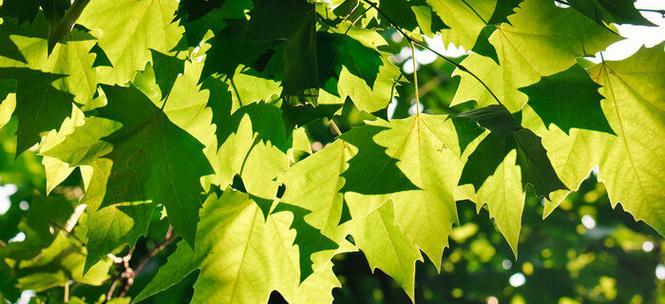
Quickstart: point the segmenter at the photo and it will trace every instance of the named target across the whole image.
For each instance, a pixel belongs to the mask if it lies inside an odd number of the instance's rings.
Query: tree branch
[[[120,260],[124,267],[124,271],[115,278],[107,294],[106,299],[107,301],[113,298],[115,291],[123,280],[125,281],[118,296],[120,297],[124,297],[134,283],[134,279],[138,273],[140,273],[150,261],[170,245],[175,242],[178,238],[174,235],[172,226],[169,227],[162,242],[161,242],[152,249],[149,254],[142,258],[137,265],[133,269],[129,264],[133,253],[131,252]]]
[[[70,32],[77,19],[79,18],[84,9],[88,4],[91,0],[75,0],[72,4],[66,11],[63,17],[52,31],[49,31],[48,46],[48,52],[50,53],[57,43],[61,41],[64,36]]]
[[[490,94],[500,105],[504,105],[503,104],[485,82],[476,75],[461,64],[456,62],[451,59],[428,46],[425,42],[422,42],[412,37],[407,34],[388,16],[381,10],[379,8],[377,4],[369,0],[362,0],[375,9],[401,34],[404,38],[417,45],[431,51],[438,56],[442,58],[453,65],[460,70],[469,74],[477,80]]]
[[[416,115],[417,117],[420,113],[420,98],[418,85],[417,70],[417,64],[415,52],[415,48],[414,44],[411,40],[410,42],[410,46],[412,54],[413,72],[414,92],[416,103]]]

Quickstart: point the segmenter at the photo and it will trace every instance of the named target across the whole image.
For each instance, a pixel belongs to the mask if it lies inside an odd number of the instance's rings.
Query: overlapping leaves
[[[79,171],[84,194],[78,203],[85,220],[71,222],[78,228],[70,235],[86,240],[88,249],[61,234],[47,233],[74,212],[43,214],[37,208],[21,224],[30,238],[24,243],[3,248],[3,257],[34,260],[22,264],[25,269],[44,265],[71,266],[70,274],[49,276],[50,284],[36,284],[33,277],[19,278],[17,286],[38,291],[75,282],[96,286],[107,279],[108,255],[124,252],[149,230],[160,210],[182,241],[153,280],[134,300],[138,302],[169,288],[198,270],[192,302],[266,302],[274,290],[293,303],[332,302],[331,290],[342,285],[333,272],[333,256],[351,251],[361,250],[372,268],[388,273],[414,300],[416,262],[428,259],[438,270],[453,227],[458,221],[456,201],[468,198],[487,210],[517,256],[522,214],[528,195],[546,199],[546,215],[571,191],[576,189],[594,166],[599,166],[599,180],[605,184],[612,202],[664,233],[662,132],[665,124],[663,44],[641,51],[624,61],[602,63],[587,70],[577,63],[579,58],[600,51],[619,38],[608,23],[645,23],[629,2],[620,1],[621,11],[606,1],[567,1],[572,8],[560,8],[546,0],[505,1],[422,0],[402,3],[387,1],[354,3],[367,9],[363,15],[353,9],[352,1],[319,2],[262,0],[191,1],[143,0],[51,2],[3,0],[0,13],[0,94],[3,125],[16,118],[17,154],[33,148],[43,157],[49,192]],[[393,27],[416,38],[441,32],[444,40],[472,50],[454,73],[462,79],[451,105],[473,101],[478,109],[455,115],[420,114],[404,119],[386,119],[384,112],[403,77],[388,52],[390,44],[377,29],[395,34]],[[341,134],[328,135],[326,147],[312,153],[308,136],[319,126],[353,111],[371,119]],[[38,223],[46,217],[54,223]]]

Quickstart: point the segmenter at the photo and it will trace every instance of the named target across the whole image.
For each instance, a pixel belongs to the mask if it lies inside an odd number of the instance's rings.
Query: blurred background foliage
[[[417,264],[416,299],[417,303],[665,303],[665,241],[651,227],[635,221],[619,207],[612,210],[604,188],[592,174],[577,193],[572,194],[546,219],[542,220],[543,202],[532,196],[525,209],[519,247],[519,257],[516,259],[484,209],[478,215],[472,202],[459,201],[460,225],[454,230],[439,274],[430,261]],[[0,300],[4,302],[57,303],[62,301],[65,292],[76,294],[70,298],[72,303],[94,303],[109,291],[124,269],[123,264],[147,262],[124,298],[117,298],[110,303],[125,303],[145,285],[174,249],[172,245],[153,258],[150,254],[167,233],[168,225],[156,212],[147,237],[140,240],[129,261],[110,260],[98,270],[82,276],[81,271],[85,255],[85,213],[76,215],[76,204],[82,194],[80,173],[75,173],[45,198],[45,181],[41,158],[31,150],[14,159],[16,121],[0,131],[0,258]],[[334,269],[344,287],[333,292],[337,303],[408,303],[408,297],[397,284],[379,270],[372,273],[362,253],[351,253],[336,257]],[[449,76],[455,67],[422,49],[417,53],[420,100],[424,112],[436,114],[458,112],[470,109],[473,105],[448,106],[460,81]],[[395,97],[387,112],[372,114],[388,118],[401,118],[414,114],[414,86],[403,77],[401,85],[396,86]],[[147,301],[154,303],[188,303],[197,273],[193,273],[186,280]],[[335,139],[329,122],[324,119],[311,122],[304,126],[315,152]],[[412,77],[413,63],[407,44],[396,36],[388,36],[388,49],[407,77]],[[340,128],[346,130],[373,116],[346,106],[342,115],[336,118]],[[77,227],[71,227],[73,214],[80,217]],[[274,294],[270,302],[280,303],[280,295]],[[116,256],[127,255],[127,250]],[[21,293],[20,289],[32,291]]]

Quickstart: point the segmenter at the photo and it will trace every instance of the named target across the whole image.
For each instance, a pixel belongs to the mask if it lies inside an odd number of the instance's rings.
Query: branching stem
[[[422,42],[410,36],[406,33],[388,16],[381,10],[379,8],[377,4],[369,0],[361,0],[363,1],[372,7],[388,21],[404,38],[408,40],[412,43],[419,46],[431,51],[435,54],[453,65],[460,70],[469,74],[477,80],[490,94],[500,105],[504,105],[499,99],[483,80],[482,80],[476,75],[461,64],[454,61],[428,46],[425,42]]]
[[[334,120],[332,119],[330,119],[331,123],[331,126],[336,135],[337,136],[343,135],[341,131]]]
[[[172,226],[169,226],[163,241],[154,247],[149,254],[142,258],[139,262],[136,267],[132,268],[129,263],[133,254],[131,252],[121,259],[120,263],[122,263],[124,267],[124,271],[115,278],[107,294],[106,299],[107,301],[111,299],[120,283],[124,280],[125,282],[119,295],[119,297],[124,297],[132,285],[137,274],[142,271],[147,264],[161,252],[178,239],[176,238],[173,232]]]
[[[416,116],[418,116],[420,112],[420,102],[419,98],[420,98],[418,85],[417,70],[417,64],[415,52],[415,47],[413,41],[409,41],[411,49],[412,54],[413,72],[413,80],[414,90],[416,105]]]

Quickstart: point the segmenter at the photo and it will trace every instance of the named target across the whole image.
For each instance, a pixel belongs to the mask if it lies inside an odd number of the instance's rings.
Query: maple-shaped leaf
[[[487,23],[491,25],[497,25],[501,23],[510,23],[507,17],[515,13],[515,10],[523,0],[504,0],[502,1],[498,1],[490,18]]]
[[[10,33],[4,30],[0,30],[0,56],[9,58],[18,61],[25,62],[26,60],[14,42],[10,38]]]
[[[571,128],[594,130],[614,134],[601,108],[602,97],[598,91],[599,85],[594,82],[583,67],[575,65],[565,71],[549,76],[545,76],[536,84],[519,89],[529,96],[529,104],[538,115],[542,118],[546,125],[554,124],[564,131],[569,132]]]
[[[58,130],[52,130],[43,136],[39,144],[39,154],[43,156],[41,161],[44,167],[44,171],[46,179],[46,193],[49,194],[56,187],[66,180],[76,169],[76,165],[70,165],[56,157],[46,155],[46,151],[59,145],[65,140],[67,135],[74,133],[78,127],[82,126],[86,121],[84,114],[78,107],[73,106],[71,116],[65,119]],[[84,181],[84,185],[89,172],[85,170],[80,170]],[[100,140],[96,137],[95,142]],[[104,143],[108,146],[111,144]]]
[[[330,87],[323,88],[329,93],[341,97],[341,104],[348,96],[360,110],[372,113],[385,108],[394,94],[394,86],[400,75],[399,70],[390,60],[388,54],[377,49],[388,44],[379,33],[366,29],[351,28],[345,35],[345,25],[340,25],[339,33],[319,33],[318,44],[319,79],[326,84],[330,83]]]
[[[558,190],[550,194],[550,198],[545,200],[543,217],[547,217],[572,191],[576,191],[588,177],[593,168],[599,165],[606,151],[614,136],[609,133],[575,128],[564,131],[556,125],[548,125],[544,123],[542,118],[527,105],[522,112],[522,125],[541,137],[543,146],[547,151],[547,155],[559,177],[569,190]]]
[[[386,261],[371,262],[378,257],[381,247],[390,248],[392,239],[373,235],[374,230],[360,227],[376,225],[376,222],[366,223],[369,219],[376,220],[374,216],[366,217],[380,208],[394,210],[394,218],[383,218],[387,225],[396,225],[396,230],[392,228],[388,229],[395,239],[405,238],[409,251],[403,248],[395,250],[399,258],[412,263],[423,258],[410,256],[408,252],[421,250],[426,254],[435,266],[440,269],[443,251],[448,245],[448,236],[451,232],[453,223],[458,221],[453,192],[458,182],[462,167],[460,155],[466,146],[465,141],[459,139],[457,133],[464,134],[462,128],[458,129],[452,119],[445,116],[422,114],[405,119],[397,119],[390,122],[376,121],[369,126],[353,129],[340,137],[358,149],[358,153],[349,163],[349,168],[345,173],[345,196],[352,218],[349,224],[352,228],[351,233],[358,247],[365,253],[373,267],[377,267],[395,279],[411,297],[413,283],[404,272]],[[365,191],[375,182],[389,189],[381,191],[377,188],[373,191]],[[359,241],[358,238],[372,241],[368,243]],[[395,172],[388,172],[393,166],[397,167]]]
[[[312,211],[293,205],[281,203],[275,207],[273,213],[277,214],[281,212],[289,212],[293,215],[293,220],[290,228],[296,230],[296,237],[293,243],[298,246],[299,256],[300,281],[303,281],[315,271],[313,264],[312,255],[322,251],[338,249],[339,245],[334,241],[322,234],[320,230],[309,224],[305,219]]]
[[[354,192],[362,194],[383,194],[409,190],[414,190],[418,189],[397,167],[397,160],[388,156],[385,152],[386,149],[377,144],[371,139],[380,132],[386,130],[386,126],[370,125],[356,128],[344,133],[340,138],[358,149],[358,154],[352,158],[349,164],[349,168],[342,175],[346,181],[342,190],[344,192]]]
[[[298,86],[310,87],[314,81],[318,88],[317,79],[312,77],[316,75],[316,55],[315,25],[314,18],[315,14],[313,5],[305,1],[299,0],[263,0],[255,2],[255,6],[249,14],[249,18],[238,17],[225,21],[229,25],[210,40],[211,45],[203,72],[203,78],[216,73],[227,75],[232,74],[240,64],[253,67],[262,72],[265,67],[265,61],[273,57],[279,58],[281,62],[280,74],[285,71],[288,75],[287,86],[297,85],[292,89],[287,90],[287,94],[293,94]],[[291,73],[305,73],[309,79],[299,79]],[[294,60],[282,61],[294,56],[305,56]],[[219,61],[215,58],[226,58]]]
[[[259,103],[253,103],[239,108],[234,113],[218,126],[217,134],[218,140],[222,143],[233,133],[237,132],[242,120],[246,117],[250,120],[252,130],[260,140],[271,143],[281,151],[286,152],[288,148],[288,136],[285,128],[280,109],[274,105],[261,102]]]
[[[18,281],[18,287],[22,289],[28,289],[38,291],[43,291],[55,287],[63,287],[73,281],[82,284],[96,286],[101,285],[110,278],[109,271],[113,261],[107,260],[101,261],[95,265],[87,272],[84,271],[84,261],[87,255],[86,248],[82,242],[85,238],[83,230],[76,230],[73,235],[60,230],[51,244],[42,250],[38,256],[31,260],[23,261],[19,263],[21,271],[27,275],[21,276]]]
[[[146,233],[156,206],[152,201],[143,201],[121,202],[102,205],[107,186],[107,181],[112,170],[113,162],[106,158],[96,158],[87,165],[80,167],[81,169],[90,168],[93,172],[88,183],[85,196],[82,200],[88,207],[88,219],[86,223],[88,242],[88,254],[85,261],[84,270],[87,271],[109,254],[124,246],[133,247],[138,239]]]
[[[88,255],[85,262],[85,269],[88,270],[120,245],[134,246],[139,237],[146,234],[154,210],[156,205],[148,201],[141,202],[131,202],[115,204],[110,206],[106,206],[98,210],[91,212],[88,219]]]
[[[422,260],[421,254],[395,222],[396,214],[391,201],[387,201],[366,214],[356,214],[352,211],[351,233],[357,246],[362,250],[367,259],[372,271],[378,268],[392,277],[406,292],[412,302],[414,301],[415,277],[415,260]]]
[[[489,40],[490,36],[496,31],[498,25],[502,23],[509,23],[508,16],[514,14],[516,9],[523,0],[510,0],[508,1],[497,1],[496,6],[492,15],[487,22],[485,27],[479,33],[475,43],[471,49],[475,53],[491,58],[494,62],[499,63],[498,55],[494,47]]]
[[[280,176],[280,181],[285,185],[286,189],[280,200],[285,203],[303,208],[312,212],[307,217],[307,222],[338,242],[338,226],[342,218],[343,202],[343,196],[340,190],[346,182],[341,176],[349,167],[348,161],[357,154],[357,149],[343,141],[335,141],[330,145],[301,161],[296,163]]]
[[[425,0],[419,0],[415,1],[379,1],[379,9],[397,26],[408,31],[414,31],[419,29],[427,36],[434,36],[438,31],[447,27],[439,17],[434,13],[432,8],[428,5]],[[394,26],[388,20],[384,20],[383,15],[380,14],[379,17],[386,26]]]
[[[107,106],[100,109],[98,116],[122,123],[123,127],[104,140],[114,145],[112,152],[105,157],[113,162],[109,177],[103,205],[109,205],[115,203],[151,200],[155,203],[164,204],[168,213],[169,220],[177,233],[181,235],[189,244],[193,245],[198,217],[198,210],[201,204],[200,197],[202,190],[199,178],[211,172],[210,165],[202,151],[203,145],[188,133],[175,125],[166,114],[137,89],[133,87],[126,88],[102,86],[109,101]]]
[[[605,62],[593,67],[590,72],[602,87],[601,92],[605,98],[602,106],[610,124],[618,137],[613,142],[600,166],[599,181],[605,184],[610,199],[614,206],[619,203],[638,220],[643,220],[657,230],[661,235],[665,234],[665,196],[664,187],[665,175],[661,165],[665,156],[665,113],[665,45],[661,43],[651,48],[643,48],[626,60],[614,62]]]
[[[516,257],[521,222],[522,211],[524,207],[527,189],[527,185],[531,185],[537,195],[549,198],[550,193],[560,189],[567,190],[566,185],[561,181],[553,167],[542,144],[541,138],[528,129],[524,128],[514,119],[509,111],[504,106],[492,106],[459,114],[459,116],[469,118],[490,131],[475,148],[466,161],[460,180],[458,185],[473,184],[476,191],[476,197],[471,199],[477,203],[478,210],[486,203],[490,212],[490,216],[496,219],[498,227],[508,242]]]
[[[276,202],[279,184],[276,180],[288,166],[288,158],[285,152],[281,150],[279,146],[271,144],[274,140],[278,143],[284,132],[274,127],[275,123],[282,124],[280,114],[275,112],[278,108],[265,104],[254,104],[246,107],[249,112],[237,111],[221,128],[220,132],[224,134],[227,130],[234,133],[226,134],[216,155],[217,161],[215,169],[216,173],[216,183],[223,187],[230,185],[234,182],[242,182],[236,188],[248,193],[260,206],[266,217]],[[253,126],[255,121],[258,127]],[[265,130],[271,131],[258,133]],[[238,122],[237,118],[241,118]]]
[[[43,14],[39,14],[31,25],[16,25],[10,22],[3,24],[0,33],[5,33],[11,36],[11,45],[15,45],[21,54],[21,58],[0,58],[0,67],[15,68],[26,68],[54,74],[62,75],[61,79],[52,83],[56,89],[75,95],[74,99],[78,104],[85,105],[91,104],[97,92],[97,72],[92,68],[95,60],[95,55],[89,53],[95,44],[94,37],[88,33],[75,30],[68,34],[64,40],[54,45],[49,50],[48,34],[45,30],[49,22]]]
[[[134,77],[135,72],[143,69],[146,63],[150,61],[150,49],[165,53],[171,52],[180,40],[183,34],[183,30],[174,19],[178,5],[177,1],[163,0],[147,0],[143,1],[125,0],[118,1],[91,1],[84,10],[77,22],[89,29],[101,29],[101,34],[98,38],[99,45],[111,62],[112,67],[103,66],[97,67],[100,83],[111,84],[125,84]]]
[[[538,195],[548,197],[552,191],[566,188],[557,175],[547,157],[546,151],[542,145],[541,139],[530,130],[523,128],[503,106],[491,106],[486,108],[471,111],[460,114],[459,116],[469,118],[490,131],[469,157],[463,171],[460,184],[472,183],[478,190],[485,181],[504,160],[507,154],[513,150],[517,151],[517,164],[521,169],[524,188],[528,184],[532,185]]]
[[[577,57],[590,56],[622,38],[573,10],[556,7],[553,2],[545,0],[524,0],[508,19],[509,22],[500,24],[490,37],[490,42],[496,50],[500,65],[488,58],[474,53],[461,62],[463,66],[485,82],[503,104],[512,112],[517,112],[527,103],[527,96],[517,90],[538,82],[541,77],[551,75],[566,70],[577,63]],[[450,105],[455,105],[471,100],[475,101],[482,107],[497,103],[493,96],[471,75],[457,68],[453,74],[461,77],[460,85]]]
[[[466,49],[471,49],[483,28],[487,25],[494,11],[497,1],[475,0],[426,0],[436,13],[450,29],[445,29],[441,31],[443,37],[446,44],[451,42]]]
[[[63,75],[51,74],[24,68],[0,68],[0,78],[16,80],[16,108],[14,114],[18,119],[17,138],[18,136],[16,155],[20,154],[29,148],[40,140],[40,134],[47,131],[58,128],[63,120],[70,115],[72,108],[73,96],[65,92],[58,90],[53,86],[53,82],[64,77]]]
[[[148,64],[145,70],[137,74],[137,75],[132,84],[138,87],[143,92],[154,99],[158,100],[167,98],[173,87],[178,77],[184,73],[185,61],[175,57],[169,56],[154,50],[151,50],[151,54],[152,62]]]
[[[81,168],[82,173],[89,169],[93,172],[90,177],[90,181],[86,183],[86,194],[82,201],[88,206],[89,218],[87,223],[88,253],[86,257],[84,270],[88,271],[104,257],[122,244],[133,246],[138,238],[146,232],[152,212],[156,206],[148,201],[140,202],[121,202],[100,208],[107,186],[106,182],[113,164],[109,159],[101,158],[112,151],[112,145],[101,139],[110,135],[121,127],[121,123],[98,117],[86,118],[83,124],[73,127],[73,132],[64,136],[64,139],[53,145],[45,146],[41,153],[46,158],[51,158],[49,164],[45,163],[47,171],[47,181],[57,178],[56,184],[60,182],[65,178],[77,167]],[[57,165],[54,161],[65,162],[64,173],[54,172],[52,177],[48,174],[49,166]],[[65,176],[58,177],[61,174]]]
[[[112,150],[112,145],[100,139],[110,135],[122,126],[114,121],[97,117],[91,117],[84,120],[84,124],[74,127],[72,132],[66,135],[63,140],[54,145],[48,146],[41,151],[42,155],[56,158],[68,164],[72,167],[91,164],[94,159],[107,154]]]
[[[479,213],[483,205],[487,205],[490,217],[494,218],[496,225],[508,243],[515,257],[518,258],[518,243],[521,229],[522,215],[524,209],[526,197],[526,192],[523,185],[523,174],[520,167],[515,165],[518,162],[516,150],[511,150],[504,154],[504,159],[500,159],[494,170],[493,174],[487,178],[477,190],[473,199],[476,204],[476,208]],[[468,159],[467,165],[472,160]]]
[[[161,268],[154,281],[149,284],[147,292],[138,298],[144,299],[151,294],[155,294],[178,282],[188,274],[197,269],[201,270],[195,283],[192,302],[211,301],[218,303],[262,303],[267,302],[272,291],[278,291],[287,301],[296,303],[325,302],[332,301],[330,290],[341,285],[333,274],[330,257],[320,260],[315,258],[314,272],[303,281],[300,281],[299,254],[297,247],[293,246],[297,232],[289,228],[293,222],[293,215],[289,212],[281,212],[270,214],[265,220],[259,207],[247,194],[227,188],[219,199],[214,195],[210,196],[201,210],[201,221],[198,227],[196,248],[194,252],[185,246],[178,246],[178,250],[169,259],[168,263]]]

